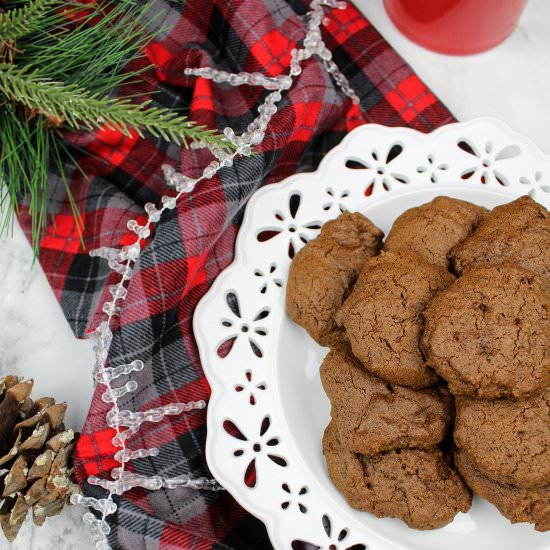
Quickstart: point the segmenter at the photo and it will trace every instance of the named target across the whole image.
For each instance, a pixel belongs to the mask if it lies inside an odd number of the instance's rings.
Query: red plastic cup
[[[411,40],[433,51],[454,55],[464,55],[478,53],[492,48],[507,38],[516,27],[527,0],[384,0],[384,6],[391,20],[400,31]]]

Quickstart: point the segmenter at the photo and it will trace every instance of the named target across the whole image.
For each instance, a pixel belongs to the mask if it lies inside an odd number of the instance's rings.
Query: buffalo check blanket
[[[322,157],[354,127],[367,123],[409,127],[425,132],[452,121],[452,116],[409,67],[351,3],[345,10],[328,10],[322,33],[335,61],[361,99],[359,107],[343,96],[317,59],[309,59],[292,89],[287,92],[255,155],[240,159],[213,179],[199,184],[192,194],[183,197],[177,209],[165,213],[145,247],[128,288],[128,297],[116,325],[109,360],[114,365],[142,359],[146,369],[134,375],[139,390],[126,396],[123,408],[144,410],[174,401],[208,400],[210,390],[202,370],[192,332],[192,318],[195,307],[214,279],[233,259],[233,247],[245,204],[257,187],[276,182],[295,172],[314,170]],[[40,262],[76,336],[83,337],[98,325],[109,285],[117,281],[104,260],[90,257],[86,251],[101,246],[116,247],[134,242],[125,225],[130,218],[141,220],[145,202],[157,203],[166,189],[161,167],[164,162],[193,177],[212,159],[207,151],[193,151],[153,138],[127,137],[105,128],[98,132],[66,135],[87,177],[68,165],[71,184],[82,218],[84,250],[62,185],[52,185],[54,217],[41,243]],[[304,14],[310,9],[308,0],[191,0],[174,2],[154,1],[149,25],[160,33],[145,53],[154,68],[143,73],[140,92],[158,92],[151,96],[155,104],[182,109],[198,122],[219,130],[229,126],[239,134],[255,116],[257,107],[266,93],[262,88],[233,87],[183,75],[186,67],[208,66],[229,71],[259,71],[272,76],[288,71],[291,49],[305,37]],[[110,518],[112,528],[109,541],[113,549],[137,550],[214,549],[270,549],[264,525],[244,511],[226,492],[200,492],[183,488],[153,492],[136,489],[117,499],[118,512]],[[130,444],[131,448],[159,446],[160,455],[129,463],[130,470],[143,474],[210,476],[204,454],[206,419],[204,410],[169,418],[158,424],[146,425]],[[88,475],[106,476],[117,463],[105,417],[108,407],[95,392],[75,458],[77,477],[87,495],[100,496],[101,490],[86,483]],[[20,221],[28,232],[29,218],[23,211]]]

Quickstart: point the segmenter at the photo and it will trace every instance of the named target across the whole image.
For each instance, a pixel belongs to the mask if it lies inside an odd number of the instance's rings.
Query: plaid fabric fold
[[[295,172],[314,170],[323,155],[357,125],[371,122],[391,126],[407,126],[426,132],[453,120],[451,114],[351,3],[345,10],[329,10],[322,34],[336,61],[361,99],[359,108],[342,95],[317,59],[309,59],[292,89],[287,92],[255,156],[240,159],[211,180],[200,183],[191,195],[183,197],[177,209],[165,213],[145,246],[128,289],[128,295],[115,329],[108,363],[116,365],[138,359],[145,361],[146,368],[133,376],[140,388],[126,397],[122,407],[138,411],[177,401],[208,399],[210,390],[201,367],[191,327],[193,310],[214,279],[230,262],[244,204],[259,186],[275,182]],[[148,25],[160,31],[156,42],[145,51],[155,68],[144,73],[138,89],[150,94],[154,104],[182,109],[195,120],[212,128],[232,127],[238,134],[251,122],[266,91],[257,88],[233,87],[183,75],[186,67],[209,66],[233,72],[258,71],[274,76],[288,71],[291,49],[303,39],[306,31],[303,16],[310,6],[302,0],[191,0],[174,3],[155,0]],[[192,151],[152,138],[127,137],[106,128],[95,133],[79,133],[67,135],[88,178],[68,167],[73,191],[85,228],[82,236],[87,250],[101,246],[119,246],[133,241],[125,225],[130,218],[140,219],[145,202],[157,202],[167,190],[160,167],[167,162],[186,175],[197,175],[211,158],[207,151]],[[181,489],[152,492],[137,489],[117,499],[118,511],[113,517],[109,541],[114,549],[136,550],[209,549],[268,549],[270,545],[263,525],[240,508],[227,492],[213,493]],[[53,198],[55,217],[41,243],[40,260],[51,285],[76,336],[83,337],[101,321],[101,305],[108,297],[108,285],[117,281],[103,260],[90,257],[80,246],[80,236],[61,185]],[[204,411],[197,411],[145,426],[131,441],[130,448],[158,446],[160,455],[131,462],[128,469],[142,474],[210,476],[204,454],[206,420]],[[102,491],[84,482],[89,475],[105,475],[116,463],[111,439],[114,433],[106,424],[107,406],[96,391],[79,444],[76,460],[77,474],[86,494],[98,496]],[[28,232],[29,218],[23,213],[20,220]]]

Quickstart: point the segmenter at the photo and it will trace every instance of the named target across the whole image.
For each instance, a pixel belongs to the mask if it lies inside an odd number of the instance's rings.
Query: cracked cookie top
[[[383,234],[372,222],[360,214],[345,212],[336,219],[325,223],[318,237],[308,243],[300,250],[291,263],[288,277],[286,295],[286,308],[291,319],[306,330],[312,338],[321,345],[329,345],[338,341],[340,332],[334,320],[334,316],[356,279],[365,261],[376,254],[381,246]]]
[[[546,278],[550,278],[550,214],[546,208],[536,202],[529,196],[525,195],[514,201],[494,208],[490,213],[486,215],[472,235],[460,244],[451,252],[452,262],[457,273],[462,273],[477,266],[486,265],[494,265],[509,261],[513,262]]]
[[[430,263],[447,268],[449,267],[449,252],[457,245],[469,236],[487,213],[486,209],[468,202],[443,196],[439,196],[430,202],[406,211],[396,219],[385,240],[384,249],[389,252],[409,252],[416,253]]]
[[[379,517],[394,517],[402,519],[409,527],[420,529],[432,529],[442,527],[450,522],[458,512],[467,512],[471,505],[471,493],[442,451],[438,449],[429,451],[414,449],[395,450],[369,457],[356,454],[342,447],[335,424],[331,422],[326,428],[323,440],[323,449],[329,474],[335,485],[343,494],[351,506],[359,510],[368,511]]]
[[[516,486],[498,482],[482,474],[475,466],[465,453],[458,450],[455,454],[455,464],[463,478],[471,489],[478,495],[494,504],[504,516],[508,518],[512,523],[525,522],[533,523],[538,531],[550,531],[550,487],[538,489],[523,489]]]
[[[430,264],[419,257],[408,253],[383,253],[367,261],[352,292],[336,315],[336,322],[344,328],[353,353],[368,371],[391,383],[419,388],[430,386],[438,380],[436,373],[426,365],[419,347],[419,342],[422,330],[422,313],[430,298],[454,282],[454,276],[443,268]]]
[[[331,415],[334,423],[337,427],[343,445],[352,451],[369,455],[400,448],[410,448],[431,449],[441,442],[447,434],[452,423],[453,407],[451,396],[446,388],[440,386],[419,390],[390,384],[367,372],[346,348],[331,350],[322,363],[320,370],[321,382],[331,402]]]
[[[457,446],[472,462],[481,473],[501,483],[512,484],[522,488],[540,488],[550,485],[550,388],[541,394],[524,400],[500,399],[489,401],[462,397],[456,398],[456,416],[454,438]]]
[[[536,274],[513,264],[503,264],[496,266],[484,266],[468,271],[451,286],[433,299],[424,313],[425,324],[422,345],[429,366],[448,382],[451,392],[487,399],[502,397],[523,398],[540,392],[550,384],[550,287]]]

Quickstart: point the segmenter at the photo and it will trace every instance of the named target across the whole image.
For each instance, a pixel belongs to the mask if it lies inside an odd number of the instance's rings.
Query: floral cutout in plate
[[[193,322],[202,362],[213,391],[208,410],[207,460],[214,475],[246,509],[264,521],[275,549],[381,550],[487,550],[487,541],[498,550],[550,550],[550,537],[526,524],[511,525],[492,505],[478,498],[468,514],[459,514],[449,526],[429,532],[411,530],[398,520],[377,518],[350,508],[328,478],[321,447],[322,434],[329,419],[330,405],[321,387],[318,370],[327,349],[320,347],[286,316],[284,289],[290,261],[304,244],[315,237],[324,223],[345,211],[361,211],[387,233],[396,217],[407,209],[446,194],[491,208],[527,193],[549,208],[550,204],[550,159],[531,142],[495,119],[480,119],[449,125],[425,135],[409,129],[367,125],[357,128],[326,156],[315,173],[299,174],[260,189],[249,202],[237,240],[235,260],[215,282],[198,307]]]

